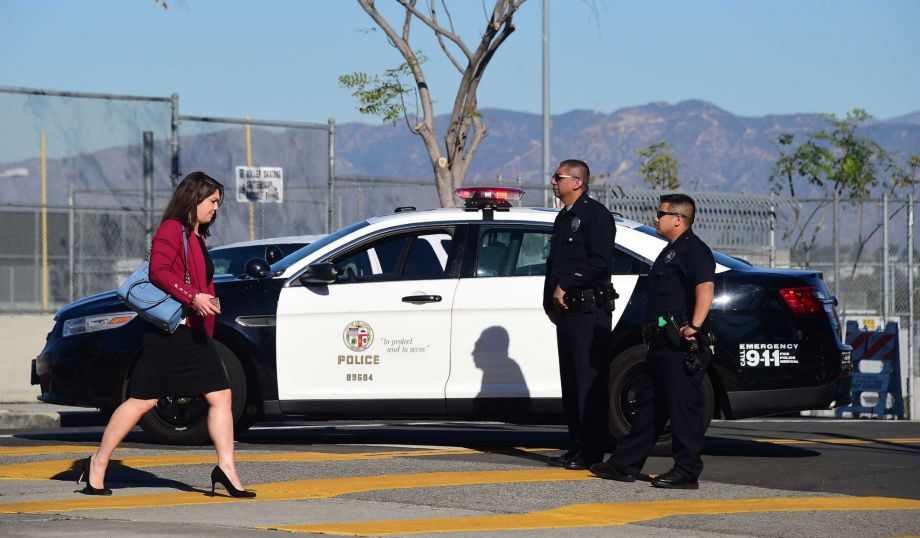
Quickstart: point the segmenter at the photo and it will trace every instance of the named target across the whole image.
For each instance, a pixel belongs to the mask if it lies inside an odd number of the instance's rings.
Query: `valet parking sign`
[[[283,203],[283,169],[279,167],[258,167],[236,166],[236,202]]]

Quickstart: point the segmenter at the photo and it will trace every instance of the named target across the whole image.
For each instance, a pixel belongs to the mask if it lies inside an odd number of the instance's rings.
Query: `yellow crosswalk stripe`
[[[528,513],[446,518],[355,522],[261,527],[268,529],[305,533],[316,533],[358,536],[400,535],[418,533],[525,530],[610,526],[618,526],[672,516],[730,514],[760,512],[849,511],[880,510],[920,510],[920,501],[907,499],[876,497],[793,497],[786,498],[682,500],[571,505],[549,510]]]
[[[920,438],[891,438],[869,439],[852,439],[830,438],[798,439],[772,438],[757,438],[751,440],[758,442],[786,445],[826,444],[853,445],[880,444],[880,443],[901,444],[920,444]]]
[[[481,449],[450,449],[399,450],[375,452],[345,453],[311,452],[267,453],[255,453],[237,452],[234,459],[239,462],[316,462],[378,460],[406,457],[446,456],[482,453]],[[63,473],[75,470],[80,460],[63,459],[65,460],[47,460],[14,464],[0,465],[0,480],[32,480],[57,478]],[[213,453],[193,454],[172,452],[167,454],[130,456],[111,460],[110,464],[113,468],[119,466],[133,468],[210,464],[216,463],[216,458]],[[540,448],[513,448],[506,451],[543,452],[549,450]],[[90,448],[86,452],[93,452],[96,448]],[[503,450],[492,450],[493,453],[499,453]]]
[[[80,495],[65,499],[7,503],[0,503],[0,513],[28,513],[49,512],[54,513],[81,510],[158,507],[166,506],[196,505],[231,502],[297,500],[334,497],[348,494],[384,490],[513,483],[589,480],[595,478],[586,471],[574,471],[562,469],[439,472],[431,473],[378,475],[316,479],[258,484],[246,488],[256,491],[258,495],[255,499],[235,499],[225,496],[211,496],[203,491],[132,495],[119,495],[120,491],[110,497],[88,497]]]
[[[237,462],[312,462],[366,460],[378,460],[402,457],[418,457],[480,453],[480,451],[471,449],[436,449],[434,450],[418,450],[388,451],[364,453],[333,453],[313,452],[271,453],[253,454],[237,452],[235,458]],[[0,465],[0,479],[11,480],[32,480],[57,478],[62,473],[75,470],[80,460],[48,460],[4,465]],[[168,454],[132,456],[117,459],[113,458],[110,462],[111,467],[119,466],[133,468],[186,465],[215,464],[217,459],[213,453],[201,454],[174,453]]]
[[[80,445],[35,445],[31,446],[4,446],[0,447],[0,456],[32,456],[75,453],[91,453],[96,450],[96,446]]]

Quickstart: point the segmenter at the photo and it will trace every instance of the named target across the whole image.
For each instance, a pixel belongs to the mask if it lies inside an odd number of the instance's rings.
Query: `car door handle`
[[[412,303],[426,303],[441,302],[443,298],[439,295],[413,295],[401,298],[403,302]]]

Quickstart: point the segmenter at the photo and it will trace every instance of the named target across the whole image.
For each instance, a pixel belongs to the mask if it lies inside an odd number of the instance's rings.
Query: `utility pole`
[[[543,187],[544,199],[544,207],[552,207],[552,191],[546,187],[551,173],[550,166],[550,134],[551,126],[549,93],[549,0],[543,0],[543,30],[542,34],[543,56],[542,114],[543,162],[541,183]]]

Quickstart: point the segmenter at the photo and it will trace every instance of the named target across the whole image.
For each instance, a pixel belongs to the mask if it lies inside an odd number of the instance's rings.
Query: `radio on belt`
[[[511,202],[520,200],[523,196],[525,192],[524,190],[510,187],[463,187],[454,190],[455,195],[464,200],[464,209],[467,211],[483,211],[485,219],[490,219],[493,210],[506,211],[511,207]]]

